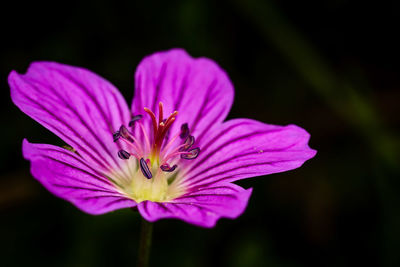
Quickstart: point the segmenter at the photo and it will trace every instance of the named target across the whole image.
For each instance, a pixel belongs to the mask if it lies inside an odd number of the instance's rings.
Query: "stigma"
[[[186,160],[192,160],[198,157],[200,151],[200,147],[194,147],[195,143],[195,137],[190,134],[190,129],[188,123],[183,123],[177,132],[171,134],[171,127],[175,122],[178,115],[178,111],[172,112],[168,117],[164,118],[164,107],[162,102],[159,102],[158,109],[158,116],[150,109],[144,107],[144,111],[148,116],[146,119],[142,114],[134,115],[128,124],[129,130],[125,125],[121,125],[119,129],[113,134],[113,142],[123,142],[127,144],[126,148],[118,151],[118,157],[122,160],[134,162],[136,167],[135,171],[125,184],[124,189],[128,195],[138,202],[146,200],[157,201],[164,201],[180,193],[175,191],[171,180],[175,179],[181,163]],[[151,126],[146,129],[142,121],[149,118]],[[132,166],[133,163],[127,165]]]

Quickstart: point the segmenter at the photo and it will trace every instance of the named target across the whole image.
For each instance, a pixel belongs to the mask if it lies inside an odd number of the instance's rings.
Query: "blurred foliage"
[[[155,223],[151,265],[158,266],[399,266],[400,258],[397,250],[400,246],[399,177],[400,150],[399,129],[400,72],[397,33],[399,3],[392,1],[367,2],[345,0],[311,1],[202,0],[140,1],[99,1],[89,1],[8,3],[2,10],[1,22],[2,42],[0,69],[2,79],[1,88],[2,153],[0,157],[1,266],[133,266],[136,262],[139,232],[139,215],[129,210],[122,210],[99,216],[90,216],[81,212],[70,204],[51,195],[30,176],[28,163],[21,156],[21,140],[26,137],[35,142],[62,144],[55,136],[19,111],[11,102],[6,78],[10,70],[25,71],[30,62],[37,60],[52,60],[88,68],[108,79],[118,87],[130,103],[133,93],[133,73],[141,58],[156,51],[183,46],[191,55],[211,57],[226,69],[235,85],[236,95],[230,118],[246,117],[281,125],[292,123],[302,126],[311,133],[310,146],[318,150],[317,156],[295,171],[240,181],[240,186],[255,188],[246,212],[236,220],[220,220],[214,229],[202,229],[174,220],[165,220]]]

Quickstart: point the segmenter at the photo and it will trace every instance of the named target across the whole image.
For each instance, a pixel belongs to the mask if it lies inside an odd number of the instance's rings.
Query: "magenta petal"
[[[233,87],[226,73],[212,60],[205,58],[193,58],[180,48],[149,55],[138,66],[135,76],[135,97],[132,104],[132,115],[122,96],[112,84],[86,69],[48,62],[33,63],[24,75],[12,71],[8,78],[13,102],[24,112],[63,139],[73,149],[65,149],[50,145],[23,142],[23,153],[25,158],[31,161],[31,171],[33,176],[55,195],[68,201],[87,213],[100,214],[117,209],[136,206],[143,217],[151,222],[164,218],[175,218],[203,227],[213,227],[219,218],[235,218],[244,212],[253,189],[246,190],[231,182],[244,178],[281,172],[297,168],[317,153],[308,146],[309,134],[296,125],[280,126],[270,125],[247,119],[238,119],[224,122],[233,101]],[[142,118],[145,106],[153,111],[162,123],[154,133],[148,116]],[[134,199],[138,200],[149,199],[162,202],[142,201],[138,205]],[[154,114],[147,110],[157,129]],[[159,102],[163,103],[160,107],[164,115],[159,114]],[[172,172],[176,173],[175,179],[167,174]],[[179,112],[166,119],[174,110]],[[140,162],[141,172],[134,163]],[[171,136],[173,141],[166,145]],[[129,127],[131,134],[123,127]],[[145,178],[170,180],[149,180]],[[160,158],[156,157],[160,151]]]
[[[14,103],[24,112],[50,130],[79,152],[82,157],[89,162],[103,169],[117,168],[119,164],[115,156],[119,150],[118,145],[112,142],[112,134],[123,123],[128,123],[130,115],[126,102],[118,91],[112,84],[86,69],[48,62],[38,62],[31,64],[26,74],[20,75],[14,71],[10,73],[8,79],[11,89],[11,96]]]
[[[192,135],[198,136],[201,133],[206,133],[214,126],[218,125],[226,118],[233,101],[233,87],[226,73],[212,60],[205,58],[193,58],[181,49],[173,49],[165,52],[156,53],[147,57],[142,60],[137,69],[135,77],[135,96],[132,105],[132,112],[135,114],[143,113],[143,108],[146,107],[154,111],[158,114],[158,101],[164,102],[165,115],[177,110],[179,113],[171,131],[172,132],[178,132],[183,123],[188,123]]]
[[[59,147],[45,144],[34,144],[30,143],[26,140],[23,141],[23,154],[25,158],[31,161],[31,171],[33,176],[47,189],[55,195],[72,203],[83,211],[92,214],[102,214],[114,210],[124,208],[137,206],[133,200],[127,198],[119,192],[114,185],[110,183],[106,176],[86,163],[83,159],[74,153]]]
[[[199,157],[194,162],[189,165],[185,174],[182,175],[185,177],[184,185],[191,187],[203,186],[223,182],[230,182],[245,178],[281,172],[297,168],[301,166],[304,162],[314,156],[316,151],[308,147],[309,135],[304,129],[294,125],[278,126],[265,124],[257,121],[246,119],[235,119],[224,123],[220,129],[212,134],[201,144],[202,150]]]
[[[172,202],[159,203],[147,201],[139,203],[138,206],[139,211],[145,219],[152,222],[164,218],[173,218],[180,219],[189,223],[204,227],[214,227],[218,219],[223,218],[229,218],[233,219],[242,214],[247,205],[252,189],[248,189],[246,190],[234,184],[227,183],[216,186],[211,186],[207,188],[199,188],[195,191],[191,192],[173,200]]]

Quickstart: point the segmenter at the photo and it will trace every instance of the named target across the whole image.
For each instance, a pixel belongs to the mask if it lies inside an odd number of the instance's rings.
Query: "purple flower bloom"
[[[237,218],[244,210],[253,189],[246,190],[231,182],[244,178],[286,171],[299,167],[317,153],[308,147],[309,133],[294,125],[282,126],[270,125],[248,119],[235,119],[224,122],[233,101],[233,87],[226,73],[212,60],[204,58],[192,58],[184,50],[175,49],[146,57],[138,66],[135,77],[135,96],[130,109],[118,90],[109,82],[86,69],[50,62],[34,62],[24,75],[12,71],[8,79],[11,89],[12,100],[21,110],[58,136],[73,149],[68,149],[46,144],[33,144],[23,140],[23,156],[31,162],[31,172],[51,193],[72,203],[80,209],[91,214],[101,214],[121,208],[136,207],[145,219],[152,222],[162,218],[177,218],[199,226],[213,227],[220,217]]]

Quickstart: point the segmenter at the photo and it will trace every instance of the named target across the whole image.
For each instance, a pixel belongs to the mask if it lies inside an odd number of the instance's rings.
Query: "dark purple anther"
[[[179,151],[186,151],[191,148],[192,145],[194,144],[195,140],[194,136],[189,135],[186,139],[184,143],[184,146],[179,149]]]
[[[124,160],[125,160],[129,159],[130,155],[131,154],[124,150],[119,150],[118,153],[118,157]]]
[[[196,148],[192,149],[188,151],[186,152],[188,153],[181,154],[181,158],[184,159],[191,160],[197,158],[200,152],[200,148]]]
[[[176,164],[171,167],[170,166],[169,164],[164,164],[160,166],[161,170],[165,172],[172,172],[176,169],[177,165]]]
[[[119,140],[120,136],[121,136],[119,131],[116,131],[113,135],[113,141],[115,142]]]
[[[187,138],[189,134],[189,130],[188,123],[185,123],[181,125],[181,131],[180,135],[179,135],[181,139],[185,139]]]
[[[127,140],[132,143],[134,142],[129,132],[125,126],[123,125],[122,124],[119,130],[119,133],[121,137]]]
[[[141,158],[140,161],[140,167],[143,174],[147,179],[151,179],[152,178],[152,174],[145,160],[143,159],[145,158]]]
[[[142,119],[143,115],[135,115],[137,116],[133,116],[128,125],[130,126],[128,127],[133,127],[136,120],[137,121],[141,119]]]

